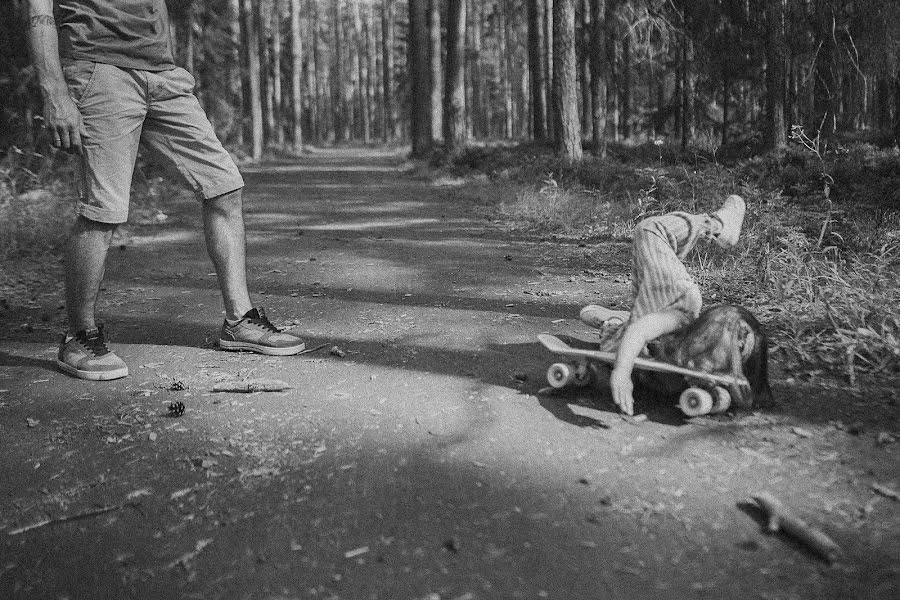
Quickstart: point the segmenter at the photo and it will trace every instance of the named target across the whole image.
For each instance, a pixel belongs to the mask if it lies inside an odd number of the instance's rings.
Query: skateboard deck
[[[684,413],[693,416],[715,412],[724,412],[730,404],[730,396],[728,388],[748,385],[745,378],[722,374],[711,373],[687,368],[656,360],[638,357],[633,365],[635,369],[678,375],[686,378],[689,386],[680,399],[679,405]],[[612,352],[574,348],[553,335],[539,334],[538,339],[545,348],[553,353],[567,358],[573,363],[574,367],[564,363],[555,363],[547,370],[548,381],[552,387],[560,388],[573,383],[577,385],[586,385],[590,378],[590,371],[586,366],[592,362],[600,362],[611,366],[615,364],[616,354]]]

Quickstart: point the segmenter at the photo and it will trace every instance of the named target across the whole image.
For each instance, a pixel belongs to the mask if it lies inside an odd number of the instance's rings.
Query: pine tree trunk
[[[581,0],[581,34],[578,45],[581,50],[579,58],[581,86],[582,122],[582,138],[592,138],[593,123],[592,114],[591,73],[590,54],[591,32],[592,26],[590,0]]]
[[[488,135],[485,124],[485,111],[483,94],[482,57],[482,30],[483,4],[478,0],[473,0],[472,9],[472,42],[471,59],[472,102],[470,110],[472,117],[473,138],[481,138]]]
[[[577,70],[575,51],[575,19],[574,0],[554,0],[554,26],[553,30],[554,42],[554,74],[553,83],[558,135],[557,150],[560,157],[567,162],[579,162],[582,158],[582,151],[578,113]]]
[[[226,76],[229,87],[229,102],[234,108],[237,116],[235,124],[233,121],[231,130],[234,136],[234,142],[239,146],[243,146],[244,141],[243,126],[243,118],[246,105],[243,99],[243,75],[246,71],[242,66],[241,49],[240,0],[229,0],[229,10],[228,15],[229,23],[230,46],[228,55]]]
[[[251,155],[254,160],[261,160],[263,148],[263,116],[261,100],[259,49],[259,33],[252,0],[242,0],[241,20],[244,40],[242,46],[245,50],[245,56],[247,72],[248,90],[247,97],[251,113],[249,136],[252,140]]]
[[[273,88],[271,77],[271,61],[269,45],[269,33],[270,29],[268,16],[266,8],[266,3],[260,0],[256,4],[256,26],[259,32],[258,41],[260,64],[260,82],[264,124],[264,147],[272,143],[275,129],[272,93]]]
[[[386,143],[398,138],[397,123],[394,101],[394,84],[393,80],[394,66],[394,11],[393,0],[383,0],[382,15],[382,73],[384,136]]]
[[[447,54],[444,117],[444,139],[445,147],[451,155],[460,152],[466,145],[464,66],[465,62],[464,47],[466,17],[466,9],[465,0],[448,0],[447,37]]]
[[[528,51],[531,93],[532,117],[532,138],[537,141],[545,141],[547,136],[546,127],[546,65],[544,59],[544,29],[543,0],[528,0]]]
[[[303,139],[302,128],[303,108],[302,87],[301,89],[303,59],[300,14],[300,0],[290,0],[291,44],[292,61],[291,66],[291,78],[292,118],[291,129],[293,133],[292,143],[294,152],[298,153],[302,151]]]
[[[443,91],[442,87],[443,82],[441,34],[441,0],[429,0],[428,24],[429,40],[430,75],[432,140],[440,140],[443,132]]]
[[[632,80],[631,63],[631,33],[626,33],[622,38],[622,76],[621,80],[622,84],[621,95],[621,129],[623,138],[627,140],[631,137],[631,84]]]
[[[496,70],[498,77],[498,83],[503,103],[503,125],[501,133],[502,137],[509,138],[513,136],[512,125],[513,120],[510,76],[508,65],[508,31],[505,4],[503,0],[499,0],[499,4],[497,8],[497,21],[499,52]]]
[[[284,117],[282,109],[282,77],[281,73],[282,55],[281,24],[281,0],[273,0],[273,9],[270,19],[272,35],[272,106],[275,142],[280,149],[285,144]]]
[[[367,92],[365,70],[366,63],[364,55],[366,51],[362,28],[362,21],[360,11],[360,0],[355,0],[353,8],[353,31],[354,43],[352,48],[354,59],[353,57],[355,84],[354,84],[359,120],[357,139],[362,139],[364,143],[370,142],[370,125],[367,107]]]
[[[349,127],[346,116],[346,107],[343,101],[343,71],[342,67],[344,63],[343,50],[344,41],[343,37],[340,0],[333,0],[333,17],[334,37],[333,60],[330,76],[331,88],[334,138],[337,143],[349,139]]]
[[[412,146],[411,156],[418,158],[426,157],[431,151],[433,139],[432,135],[431,92],[430,85],[431,73],[429,55],[428,0],[409,0],[408,68],[410,80],[410,103],[411,107],[410,122]]]
[[[680,131],[682,148],[686,148],[693,139],[694,131],[694,88],[692,71],[692,43],[690,39],[685,36],[682,40],[681,75],[681,95],[680,102],[681,108]]]
[[[548,117],[547,118],[547,136],[556,146],[558,142],[557,127],[558,129],[557,118],[558,111],[556,106],[555,87],[554,36],[554,0],[546,0],[544,15],[544,34],[546,69],[546,92]]]
[[[606,0],[604,22],[605,51],[608,74],[607,99],[607,136],[614,141],[620,141],[619,97],[619,82],[617,58],[617,31],[615,10],[619,0]]]
[[[787,130],[785,120],[785,69],[786,55],[785,24],[786,0],[767,0],[767,26],[768,38],[766,46],[767,61],[766,70],[766,94],[767,118],[766,147],[771,150],[779,150],[785,148],[787,144]]]
[[[834,55],[836,51],[832,31],[834,15],[830,5],[826,0],[817,0],[816,16],[818,23],[817,35],[819,44],[815,65],[814,74],[813,99],[814,120],[810,125],[817,132],[823,136],[831,136],[836,130],[838,83],[835,74],[835,59]]]
[[[375,115],[377,67],[377,50],[376,37],[374,29],[374,6],[368,4],[365,9],[366,15],[364,20],[365,64],[365,102],[366,120],[368,124],[366,142],[370,141],[370,136],[376,135],[377,124]]]
[[[329,113],[324,106],[323,92],[321,82],[323,76],[321,58],[319,53],[320,25],[318,7],[318,0],[310,0],[309,4],[311,21],[310,26],[312,35],[311,54],[312,65],[308,72],[308,83],[307,88],[312,92],[312,100],[310,104],[310,131],[315,142],[320,142],[328,136],[327,117]]]
[[[591,71],[590,90],[591,94],[592,148],[594,155],[602,157],[606,155],[605,129],[606,125],[606,97],[607,99],[605,64],[605,48],[604,29],[602,21],[605,10],[605,0],[590,0],[591,20],[590,43],[589,41],[590,54],[589,58]]]

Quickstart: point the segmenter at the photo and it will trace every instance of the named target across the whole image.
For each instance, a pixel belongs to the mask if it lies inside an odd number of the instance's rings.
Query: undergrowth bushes
[[[739,246],[726,254],[713,245],[700,245],[687,264],[697,277],[708,303],[742,303],[756,313],[772,332],[781,365],[800,374],[827,370],[855,381],[862,372],[878,376],[900,376],[900,152],[858,144],[814,154],[796,145],[780,156],[757,157],[731,165],[718,164],[710,153],[683,151],[651,143],[640,148],[612,148],[608,159],[589,158],[575,168],[560,163],[547,151],[532,145],[493,152],[483,148],[456,166],[458,172],[486,165],[488,175],[523,183],[516,200],[503,202],[498,209],[514,228],[538,235],[553,233],[593,240],[627,240],[639,219],[673,210],[696,212],[714,210],[729,193],[738,193],[748,201],[748,215]]]
[[[42,154],[13,147],[0,156],[0,260],[40,256],[44,254],[58,252],[68,235],[74,218],[74,205],[77,195],[75,183],[74,158],[62,152]],[[160,214],[159,209],[165,198],[179,193],[177,186],[163,177],[146,175],[144,167],[140,165],[134,174],[130,206],[131,222],[140,223],[152,222]]]

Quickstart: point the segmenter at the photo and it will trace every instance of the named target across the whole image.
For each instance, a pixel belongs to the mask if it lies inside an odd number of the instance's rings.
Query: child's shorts
[[[234,162],[217,138],[211,125],[193,92],[196,80],[182,67],[157,73],[80,60],[64,62],[64,74],[72,97],[82,116],[82,172],[79,183],[78,214],[95,221],[107,223],[122,223],[127,220],[131,181],[140,142],[144,143],[169,166],[178,171],[200,199],[212,198],[243,188],[243,180]]]

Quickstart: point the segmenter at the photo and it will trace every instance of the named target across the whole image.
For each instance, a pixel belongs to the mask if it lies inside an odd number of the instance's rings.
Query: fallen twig
[[[873,491],[880,495],[895,501],[900,501],[900,492],[886,486],[877,483],[873,483],[871,487]]]
[[[86,511],[62,517],[40,521],[27,526],[21,527],[10,531],[9,535],[16,535],[45,526],[78,520],[85,518],[96,516],[122,509],[127,506],[136,506],[140,504],[136,502],[128,502]]]
[[[309,349],[304,350],[298,353],[297,356],[302,355],[310,353],[315,352],[324,348],[327,346],[327,343],[323,343],[316,347]]]
[[[243,393],[266,392],[277,392],[291,389],[291,386],[285,382],[280,380],[259,379],[257,380],[229,381],[217,383],[211,389],[212,392],[234,392]]]
[[[795,538],[815,553],[830,563],[835,561],[841,553],[840,547],[823,532],[808,524],[788,509],[779,501],[766,491],[751,496],[759,508],[765,512],[768,518],[767,531],[774,533],[780,530]]]

